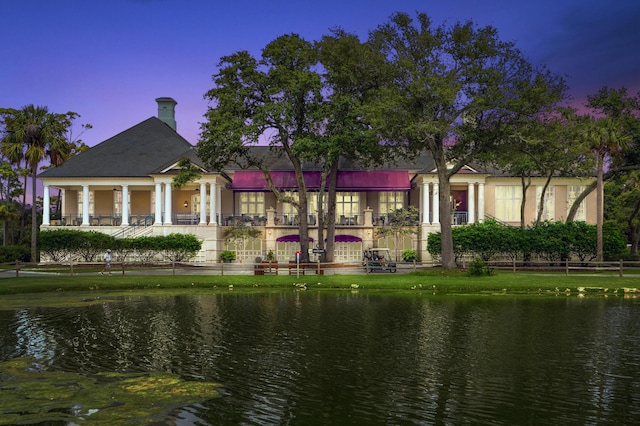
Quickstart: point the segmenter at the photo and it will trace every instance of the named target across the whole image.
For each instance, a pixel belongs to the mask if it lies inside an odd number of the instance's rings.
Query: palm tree
[[[597,237],[597,262],[603,261],[603,244],[604,198],[603,182],[604,170],[604,164],[607,158],[618,155],[622,149],[629,145],[632,136],[624,132],[618,120],[609,117],[598,119],[589,118],[589,123],[584,136],[589,146],[594,152],[596,157],[597,171],[596,207]]]
[[[12,161],[18,163],[24,160],[29,169],[32,185],[32,194],[31,257],[32,261],[36,261],[37,235],[36,180],[39,164],[47,157],[55,163],[61,158],[68,158],[71,149],[65,137],[66,132],[77,113],[58,114],[50,113],[47,107],[41,106],[27,105],[20,110],[12,109],[0,109],[5,128],[0,145],[3,154]]]

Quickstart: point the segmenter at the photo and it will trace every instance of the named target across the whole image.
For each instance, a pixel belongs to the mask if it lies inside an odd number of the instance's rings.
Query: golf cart
[[[366,272],[381,271],[386,271],[394,273],[396,272],[396,263],[393,261],[388,248],[372,248],[363,251],[363,265]]]

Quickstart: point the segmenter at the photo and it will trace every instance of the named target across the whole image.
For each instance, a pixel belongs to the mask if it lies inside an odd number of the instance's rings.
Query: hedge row
[[[465,256],[478,257],[485,261],[500,258],[528,260],[534,257],[554,263],[566,259],[578,259],[582,261],[590,261],[596,259],[596,226],[580,222],[547,222],[525,228],[502,225],[493,220],[453,228],[452,232],[455,258]],[[604,224],[604,258],[618,258],[626,251],[626,240],[616,227]],[[439,258],[441,251],[441,233],[429,234],[426,250],[435,258]]]
[[[143,262],[148,262],[159,258],[171,261],[185,261],[193,257],[201,250],[202,242],[191,234],[172,234],[165,236],[146,236],[135,238],[128,238],[116,239],[112,236],[97,232],[60,229],[40,233],[39,242],[41,253],[46,255],[50,261],[59,263],[71,260],[78,260],[87,262],[102,261],[102,253],[111,248],[115,261],[124,261],[128,258]]]

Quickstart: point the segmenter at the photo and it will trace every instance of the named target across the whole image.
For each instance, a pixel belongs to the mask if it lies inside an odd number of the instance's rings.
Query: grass
[[[96,275],[68,276],[25,276],[0,279],[0,295],[52,292],[93,292],[132,291],[145,293],[155,290],[183,289],[217,291],[233,289],[344,289],[402,291],[419,291],[432,293],[481,294],[504,294],[577,293],[585,291],[589,293],[628,292],[640,286],[640,275],[619,276],[599,274],[566,275],[559,273],[523,273],[499,272],[494,276],[472,277],[460,271],[445,271],[437,269],[403,274],[376,273],[368,275],[331,275],[323,276],[309,275],[297,277],[288,275],[270,276],[231,275],[120,275],[116,272],[112,277]]]

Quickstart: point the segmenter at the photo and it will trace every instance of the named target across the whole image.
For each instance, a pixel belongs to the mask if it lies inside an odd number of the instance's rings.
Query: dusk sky
[[[176,116],[179,133],[194,145],[198,142],[199,126],[208,105],[202,95],[212,87],[211,77],[221,57],[244,49],[257,56],[267,43],[283,34],[296,33],[308,40],[317,40],[334,27],[341,27],[366,39],[368,31],[383,23],[395,12],[426,12],[436,24],[471,20],[480,26],[491,25],[497,28],[501,39],[515,42],[534,65],[544,65],[567,80],[576,104],[583,103],[586,95],[595,93],[603,86],[617,88],[625,86],[634,94],[640,90],[640,2],[629,0],[544,0],[525,2],[510,0],[477,1],[387,0],[262,1],[248,0],[222,1],[200,0],[123,0],[97,1],[77,0],[18,0],[1,2],[0,107],[20,108],[29,104],[48,106],[51,112],[75,111],[82,116],[77,123],[90,123],[94,127],[82,136],[84,142],[92,146],[156,114],[155,97],[172,97],[177,101]]]

